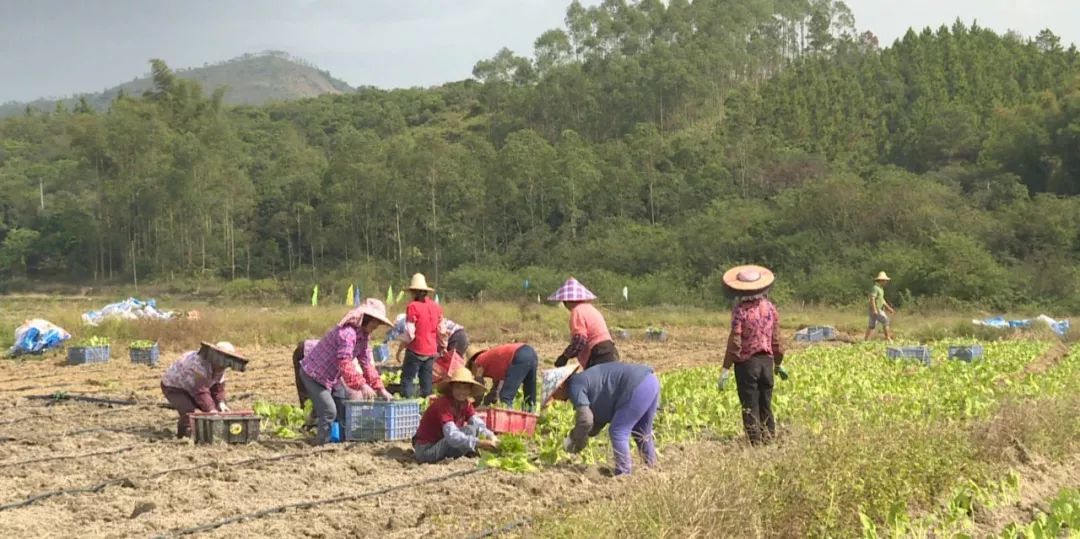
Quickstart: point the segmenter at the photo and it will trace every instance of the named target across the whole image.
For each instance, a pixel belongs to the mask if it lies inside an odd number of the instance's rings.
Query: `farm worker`
[[[449,348],[455,350],[460,356],[465,357],[470,341],[464,326],[444,318],[439,328],[439,353]],[[394,358],[400,363],[402,354],[410,341],[405,314],[399,314],[395,319],[393,327],[388,331],[386,343],[396,342],[398,345]]]
[[[485,386],[474,379],[468,369],[460,368],[452,373],[450,377],[438,384],[439,397],[432,399],[421,419],[417,432],[412,441],[417,461],[427,463],[474,454],[479,450],[496,450],[499,444],[496,435],[488,429],[482,418],[476,414],[473,401],[483,396],[486,390]]]
[[[191,414],[197,410],[204,412],[228,412],[229,408],[225,400],[225,387],[224,374],[227,366],[214,364],[197,351],[189,351],[168,367],[161,379],[161,389],[166,399],[179,415],[177,426],[177,439],[190,436],[192,425]],[[231,355],[236,355],[236,348],[230,343],[222,341],[217,343],[214,347]]]
[[[329,442],[331,425],[338,417],[337,406],[332,394],[332,389],[340,378],[349,389],[358,392],[359,396],[368,399],[375,397],[381,393],[369,383],[370,378],[358,371],[354,358],[362,356],[370,361],[370,334],[381,325],[390,325],[383,302],[373,298],[367,298],[360,306],[348,312],[339,323],[330,329],[301,361],[301,378],[307,394],[313,404],[313,413],[317,422],[317,432],[316,443],[323,444]]]
[[[656,464],[656,456],[653,423],[660,400],[660,382],[650,366],[640,364],[608,362],[578,373],[575,365],[569,372],[559,369],[544,372],[548,378],[563,379],[555,383],[556,388],[550,398],[570,401],[575,410],[575,426],[564,443],[564,450],[576,453],[584,449],[590,436],[595,436],[610,422],[609,434],[614,453],[616,476],[629,474],[632,468],[629,441],[631,436],[646,464],[651,467]]]
[[[736,296],[727,348],[719,383],[720,389],[725,389],[733,364],[739,398],[742,408],[744,429],[752,445],[757,445],[775,436],[775,422],[771,408],[771,401],[774,384],[774,372],[786,379],[786,372],[779,368],[784,358],[780,342],[779,318],[776,308],[766,295],[775,279],[772,272],[764,267],[749,265],[732,268],[725,273],[723,279],[725,284]]]
[[[533,412],[536,402],[536,386],[538,359],[536,351],[529,345],[522,343],[509,343],[474,352],[471,349],[466,366],[477,380],[483,381],[484,377],[492,379],[493,385],[491,392],[484,400],[484,405],[493,402],[496,395],[501,404],[507,407],[511,407],[520,387],[524,391],[524,410]]]
[[[443,320],[443,314],[440,306],[428,296],[435,291],[428,286],[424,274],[415,273],[408,288],[413,297],[406,309],[406,333],[409,340],[402,369],[402,392],[406,398],[412,398],[417,395],[415,383],[418,377],[420,385],[420,396],[425,397],[431,394],[432,386],[432,371],[434,360],[439,354],[439,328]]]
[[[385,400],[393,400],[392,395],[386,390],[379,373],[374,364],[371,349],[362,350],[357,349],[357,354],[353,359],[354,367],[362,376],[367,384],[376,392],[377,396]],[[298,386],[297,387],[300,406],[304,407],[304,401],[309,399],[299,376],[300,369],[299,364],[303,357],[310,353],[318,343],[318,339],[308,339],[299,343],[293,354],[294,364],[294,372]],[[333,395],[337,407],[339,420],[344,416],[344,400],[360,400],[366,397],[363,393],[349,389],[340,377],[334,387]]]
[[[619,355],[602,314],[591,303],[597,297],[571,276],[555,293],[548,297],[548,301],[561,301],[570,312],[570,324],[571,342],[555,362],[556,367],[563,367],[571,357],[576,357],[583,370],[602,363],[618,361]]]
[[[864,339],[869,341],[872,337],[879,322],[882,327],[887,341],[891,343],[892,338],[888,314],[894,314],[895,310],[885,299],[884,287],[889,283],[890,279],[883,270],[875,277],[874,284],[869,295],[869,317],[868,328]]]

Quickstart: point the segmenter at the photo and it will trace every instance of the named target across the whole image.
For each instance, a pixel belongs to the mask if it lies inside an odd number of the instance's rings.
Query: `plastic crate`
[[[835,328],[824,326],[811,326],[799,331],[795,335],[796,342],[819,342],[831,340],[835,338]]]
[[[105,346],[91,347],[73,347],[68,349],[67,354],[67,364],[74,365],[109,362],[110,356],[110,345]]]
[[[620,340],[629,340],[631,337],[631,333],[629,330],[617,328],[612,332],[613,337]]]
[[[538,416],[531,413],[515,410],[495,408],[483,408],[477,411],[484,420],[488,428],[497,434],[518,434],[533,435],[536,427]]]
[[[890,359],[910,359],[919,361],[929,367],[931,364],[931,349],[926,346],[909,346],[907,347],[891,347],[887,349],[887,357]]]
[[[666,330],[649,328],[646,332],[646,340],[650,341],[665,342],[668,340],[668,334]]]
[[[243,411],[215,412],[196,412],[192,414],[194,422],[195,442],[201,444],[220,442],[235,444],[247,444],[258,439],[260,432],[260,418],[251,411],[245,410]]]
[[[160,353],[158,344],[156,343],[150,348],[130,348],[129,351],[131,362],[135,364],[143,364],[151,366],[156,366]]]
[[[420,421],[420,402],[416,400],[398,400],[394,401],[345,401],[344,438],[351,441],[391,441],[412,439],[418,429]]]
[[[950,346],[948,352],[948,358],[969,362],[983,357],[984,351],[982,345],[976,344],[974,345]]]

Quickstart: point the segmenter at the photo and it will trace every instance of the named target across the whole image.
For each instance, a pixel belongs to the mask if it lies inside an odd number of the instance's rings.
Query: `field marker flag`
[[[360,297],[361,299],[361,288],[357,285],[353,291],[353,304],[359,306],[361,302]]]
[[[404,290],[400,290],[396,298],[395,303],[401,303],[404,298],[405,292]]]
[[[622,290],[622,295],[624,299],[624,301],[628,301],[628,287],[624,286]]]
[[[354,306],[354,289],[353,285],[350,285],[347,291],[346,296],[346,300],[345,302],[347,306]]]
[[[311,298],[311,305],[313,306],[317,306],[318,302],[318,294],[319,288],[317,284],[313,287],[313,292]]]
[[[529,279],[525,279],[523,283],[523,288],[527,290],[528,289],[530,288],[530,283]]]
[[[386,304],[391,306],[394,302],[394,297],[392,288],[391,284],[388,288],[386,299]]]
[[[438,294],[436,294],[435,297],[435,301],[438,305],[440,302],[440,298]]]

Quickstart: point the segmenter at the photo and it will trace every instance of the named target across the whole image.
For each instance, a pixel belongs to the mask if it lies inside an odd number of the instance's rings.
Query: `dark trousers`
[[[402,393],[405,398],[413,398],[417,396],[416,387],[416,379],[419,378],[420,390],[419,397],[428,397],[432,391],[432,372],[434,360],[434,356],[418,356],[411,350],[406,349],[401,375]]]
[[[163,394],[171,406],[178,412],[179,416],[177,424],[177,438],[190,437],[193,426],[193,417],[190,415],[198,409],[194,399],[185,391],[181,389],[166,386],[162,384],[161,387]]]
[[[507,371],[502,387],[499,393],[499,400],[505,407],[512,407],[514,399],[519,389],[523,386],[524,400],[524,409],[531,412],[535,409],[536,399],[536,383],[538,363],[538,356],[534,349],[527,345],[523,345],[516,352]]]
[[[304,341],[301,341],[297,346],[292,355],[294,372],[294,376],[297,393],[300,407],[303,408],[305,402],[309,397],[300,376],[300,364],[304,356]]]
[[[771,400],[774,383],[774,359],[767,355],[756,355],[744,362],[736,363],[734,369],[739,398],[743,411],[744,428],[751,444],[757,445],[768,441],[775,436],[775,423],[771,408]]]
[[[595,345],[592,349],[585,369],[601,364],[611,362],[616,362],[620,360],[618,352],[613,341],[603,341]]]
[[[447,347],[454,350],[462,357],[465,358],[467,349],[470,343],[468,335],[464,329],[459,329],[449,336]]]

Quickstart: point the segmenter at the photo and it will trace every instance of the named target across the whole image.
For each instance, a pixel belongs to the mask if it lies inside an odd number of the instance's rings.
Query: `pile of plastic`
[[[88,325],[96,326],[106,319],[115,318],[126,320],[145,319],[150,320],[168,320],[174,317],[176,313],[169,311],[161,311],[156,308],[156,303],[154,299],[144,301],[134,298],[129,298],[121,302],[110,304],[98,311],[88,311],[82,315],[83,322]]]
[[[1034,322],[1045,324],[1056,334],[1061,337],[1065,337],[1070,328],[1070,321],[1066,319],[1062,320],[1057,320],[1045,315],[1041,315],[1033,320],[1007,320],[1002,317],[995,317],[982,320],[973,320],[973,324],[988,327],[1000,329],[1017,328],[1021,329],[1030,327]]]
[[[34,319],[26,321],[15,330],[14,346],[9,350],[12,357],[24,354],[38,354],[50,349],[57,348],[65,341],[71,338],[71,335],[62,328],[46,320],[40,319]]]

